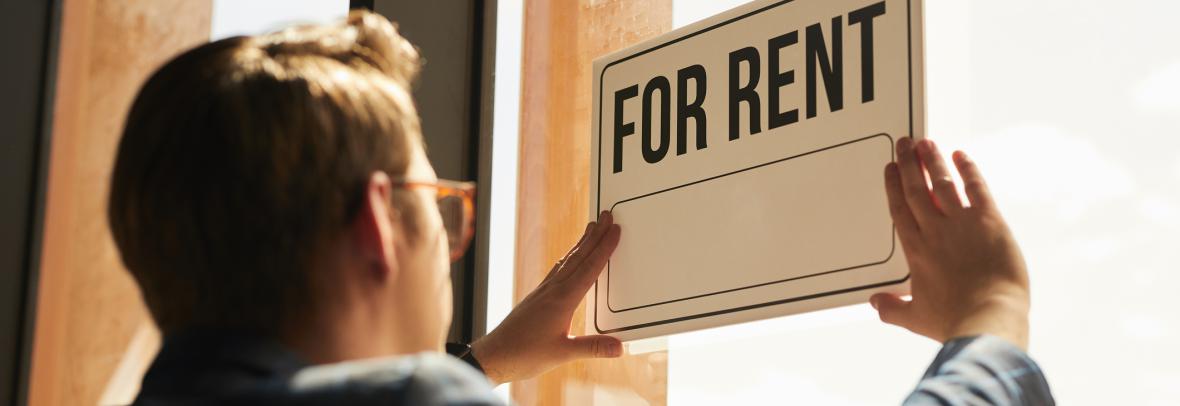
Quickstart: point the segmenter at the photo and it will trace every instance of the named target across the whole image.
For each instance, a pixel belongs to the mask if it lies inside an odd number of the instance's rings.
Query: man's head
[[[409,91],[419,66],[418,52],[384,18],[368,13],[355,13],[338,25],[295,28],[264,36],[231,38],[200,46],[175,58],[154,74],[142,88],[128,116],[113,174],[108,215],[114,238],[157,323],[165,333],[196,327],[234,328],[275,335],[295,330],[318,315],[371,326],[374,336],[400,329],[404,348],[437,347],[445,335],[451,312],[446,239],[431,190],[398,188],[398,179],[430,181],[436,177],[423,152],[418,118]]]

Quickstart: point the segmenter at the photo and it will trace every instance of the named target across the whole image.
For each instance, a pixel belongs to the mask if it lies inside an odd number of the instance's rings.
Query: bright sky
[[[1033,289],[1031,353],[1044,369],[1060,404],[1174,404],[1180,395],[1180,321],[1180,252],[1177,248],[1180,216],[1180,53],[1171,43],[1180,36],[1180,26],[1169,20],[1180,6],[1152,0],[1103,1],[927,0],[928,132],[947,149],[960,148],[972,153],[984,170],[1029,262]],[[882,325],[866,305],[670,337],[669,402],[675,405],[752,404],[774,399],[797,404],[874,405],[899,403],[917,380],[939,346],[896,328]],[[674,26],[678,27],[746,2],[738,0],[674,0]]]

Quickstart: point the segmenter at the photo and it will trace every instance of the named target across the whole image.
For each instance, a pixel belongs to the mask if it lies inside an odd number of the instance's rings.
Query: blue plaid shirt
[[[929,367],[915,390],[903,403],[907,406],[930,405],[1055,405],[1043,373],[1034,361],[1023,351],[1004,340],[993,336],[977,336],[956,339],[947,342]]]
[[[453,357],[439,354],[428,354],[311,366],[275,342],[221,332],[202,332],[169,337],[144,378],[140,394],[134,404],[146,406],[223,404],[238,405],[432,405],[464,406],[504,404],[494,393],[488,381],[475,369]],[[904,405],[1053,405],[1054,401],[1041,371],[1024,352],[997,337],[980,336],[952,340],[944,346],[914,391],[905,401]]]

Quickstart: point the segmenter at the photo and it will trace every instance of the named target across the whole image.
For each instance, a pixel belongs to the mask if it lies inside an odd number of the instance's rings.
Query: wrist
[[[982,335],[989,335],[998,337],[1023,350],[1027,350],[1028,342],[1028,307],[1027,300],[1015,300],[1001,297],[989,300],[968,313],[966,317],[951,326],[944,338],[944,343],[958,338]]]
[[[498,361],[494,356],[494,351],[489,348],[488,339],[485,337],[471,343],[471,355],[481,366],[484,374],[495,387],[507,381],[501,372]]]

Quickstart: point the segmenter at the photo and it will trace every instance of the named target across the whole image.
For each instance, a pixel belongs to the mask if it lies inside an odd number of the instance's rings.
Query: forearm
[[[1054,405],[1055,403],[1042,371],[1026,353],[1005,340],[992,336],[976,336],[952,340],[947,343],[932,363],[915,390],[904,402],[905,406],[960,404],[1018,405]]]

